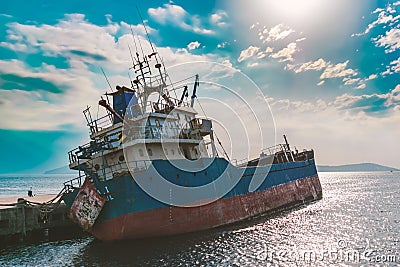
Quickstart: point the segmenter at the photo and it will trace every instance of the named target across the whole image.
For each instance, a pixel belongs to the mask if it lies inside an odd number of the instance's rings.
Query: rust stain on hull
[[[69,216],[72,220],[76,222],[86,231],[92,228],[103,207],[106,202],[106,198],[98,193],[96,188],[94,184],[87,179],[86,179],[75,199],[70,209]]]

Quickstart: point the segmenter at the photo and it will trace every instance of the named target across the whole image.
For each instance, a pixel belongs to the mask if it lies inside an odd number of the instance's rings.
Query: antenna
[[[133,68],[135,64],[134,59],[132,54],[131,49],[128,43],[128,46],[131,58],[133,66],[131,67]]]
[[[112,87],[104,71],[102,67],[100,67],[101,70],[109,86],[111,90],[111,93],[113,91]]]
[[[143,19],[139,10],[137,6],[136,7],[137,11],[140,18],[142,22],[142,24],[144,27],[146,34],[148,40],[151,46],[153,52],[156,52],[156,50],[155,50],[153,45],[151,41],[146,27]]]
[[[134,43],[135,47],[136,52],[137,51],[137,47],[136,42],[134,37],[135,37],[134,33],[133,32],[131,22],[130,25],[130,29]]]

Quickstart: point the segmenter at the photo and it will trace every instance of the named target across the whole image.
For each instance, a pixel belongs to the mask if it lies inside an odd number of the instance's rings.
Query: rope
[[[62,199],[62,196],[65,194],[66,188],[65,186],[55,197],[43,203],[31,201],[24,199],[20,202],[4,204],[0,204],[0,206],[3,206],[10,207],[23,205],[33,207],[38,207],[40,211],[41,215],[41,217],[45,217],[42,214],[47,216],[47,214],[52,212],[58,208],[61,203]],[[54,200],[58,199],[56,202]]]

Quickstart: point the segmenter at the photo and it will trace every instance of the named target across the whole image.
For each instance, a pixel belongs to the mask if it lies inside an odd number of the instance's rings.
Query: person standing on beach
[[[30,189],[28,191],[28,195],[29,197],[33,197],[33,193],[32,188],[31,186]]]

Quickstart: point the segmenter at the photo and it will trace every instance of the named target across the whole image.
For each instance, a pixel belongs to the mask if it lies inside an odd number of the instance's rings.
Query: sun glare
[[[319,13],[320,8],[323,6],[325,1],[315,0],[281,0],[277,1],[266,1],[266,7],[269,11],[268,14],[274,14],[287,19],[291,21],[308,20],[312,19],[314,15]]]

